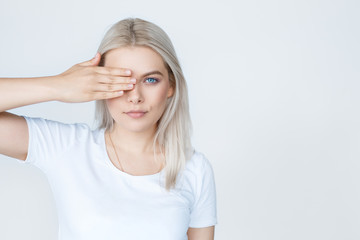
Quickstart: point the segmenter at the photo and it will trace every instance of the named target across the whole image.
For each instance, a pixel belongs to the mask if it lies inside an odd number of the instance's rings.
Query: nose
[[[128,91],[127,98],[128,96],[128,102],[130,102],[136,104],[142,103],[144,100],[141,92],[141,88],[140,84],[134,84],[134,85],[133,89]]]

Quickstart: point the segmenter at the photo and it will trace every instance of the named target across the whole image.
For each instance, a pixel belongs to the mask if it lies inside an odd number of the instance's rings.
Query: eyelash
[[[155,78],[151,77],[150,78],[146,78],[145,81],[146,82],[149,84],[155,84],[159,82],[159,80]],[[151,79],[155,80],[155,82],[150,82],[150,83],[146,81],[150,79]]]

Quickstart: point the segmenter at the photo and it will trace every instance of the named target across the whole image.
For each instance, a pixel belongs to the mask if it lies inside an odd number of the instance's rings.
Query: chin
[[[155,125],[134,124],[125,124],[127,125],[122,125],[123,128],[130,132],[140,133],[142,132],[146,132],[152,129],[156,129],[156,125],[154,126]]]

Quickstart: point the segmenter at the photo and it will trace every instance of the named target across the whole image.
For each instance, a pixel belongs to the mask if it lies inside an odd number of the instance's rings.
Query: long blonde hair
[[[190,140],[192,128],[189,111],[187,85],[181,68],[173,46],[169,37],[160,27],[150,22],[137,18],[127,18],[116,23],[107,31],[99,47],[98,51],[102,56],[99,66],[103,66],[107,51],[117,48],[131,46],[144,46],[149,47],[158,53],[162,58],[169,73],[169,80],[171,85],[174,89],[174,93],[172,97],[168,98],[165,110],[159,121],[153,144],[154,148],[154,155],[157,150],[156,147],[158,143],[160,150],[165,158],[165,165],[164,169],[165,175],[165,187],[168,191],[175,186],[178,175],[185,167],[186,162],[192,155],[194,151]],[[96,105],[95,118],[98,122],[98,129],[104,128],[111,131],[113,127],[114,121],[107,107],[105,100],[97,100]]]

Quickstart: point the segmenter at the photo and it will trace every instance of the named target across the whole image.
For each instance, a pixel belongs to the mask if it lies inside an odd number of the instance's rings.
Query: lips
[[[145,111],[134,110],[134,111],[125,112],[129,117],[137,119],[138,118],[140,118],[144,116],[147,112]]]

